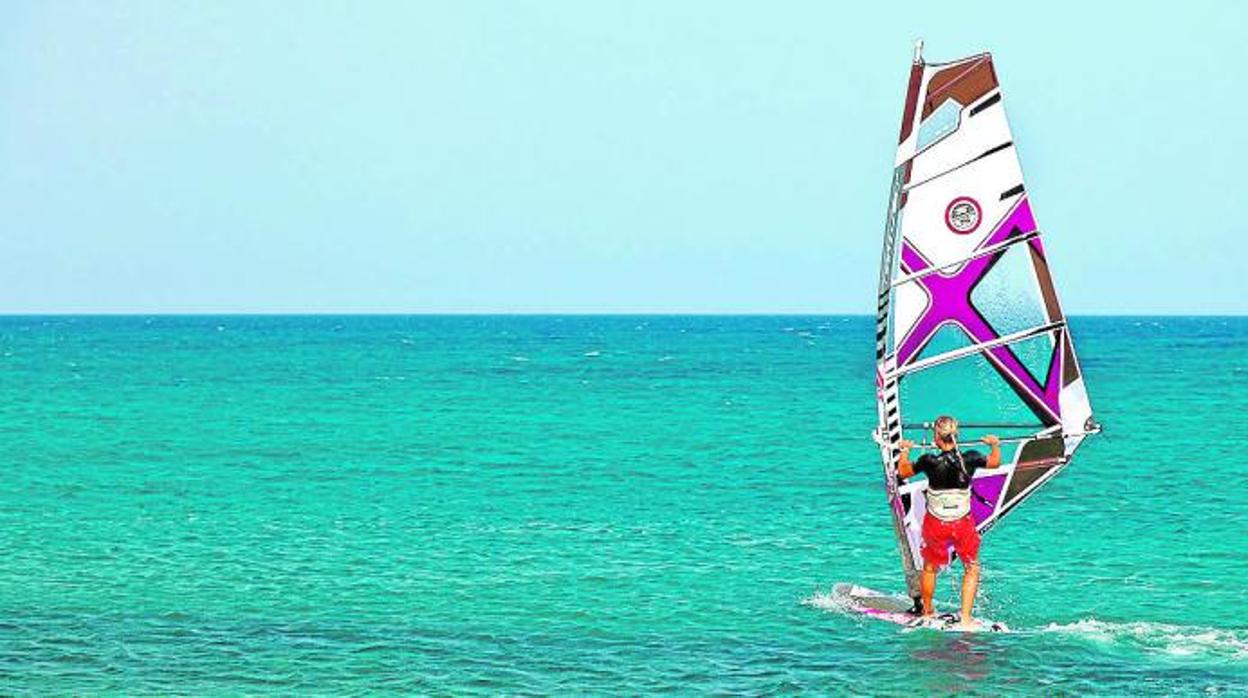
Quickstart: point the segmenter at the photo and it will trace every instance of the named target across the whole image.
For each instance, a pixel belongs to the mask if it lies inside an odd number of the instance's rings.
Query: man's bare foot
[[[954,627],[959,630],[970,631],[978,629],[980,623],[971,617],[967,617],[959,620]]]

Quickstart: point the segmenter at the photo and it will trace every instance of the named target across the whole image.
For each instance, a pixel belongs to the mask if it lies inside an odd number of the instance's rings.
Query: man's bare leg
[[[930,563],[925,562],[921,578],[921,588],[923,611],[924,616],[934,616],[933,599],[936,583],[937,568]]]
[[[979,575],[980,569],[978,561],[973,561],[968,563],[964,562],[964,573],[961,594],[961,614],[959,627],[966,628],[974,627],[972,612],[979,581]]]

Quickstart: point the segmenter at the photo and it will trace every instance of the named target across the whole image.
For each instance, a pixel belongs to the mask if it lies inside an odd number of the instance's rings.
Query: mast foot
[[[922,596],[912,596],[914,606],[906,612],[912,615],[922,615],[923,611]]]

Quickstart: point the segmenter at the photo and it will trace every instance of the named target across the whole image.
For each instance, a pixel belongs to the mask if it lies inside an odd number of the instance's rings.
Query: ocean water
[[[1244,494],[1243,440],[1248,431],[1248,318],[1073,318],[1093,404],[1106,429],[1058,479],[985,537],[981,612],[1016,629],[1011,635],[957,635],[909,630],[845,614],[828,595],[839,581],[900,590],[901,580],[874,447],[873,319],[856,317],[11,317],[0,319],[0,694],[432,693],[437,694],[839,693],[870,694],[1241,694],[1248,691],[1248,502]],[[938,599],[954,601],[957,575],[943,576]]]

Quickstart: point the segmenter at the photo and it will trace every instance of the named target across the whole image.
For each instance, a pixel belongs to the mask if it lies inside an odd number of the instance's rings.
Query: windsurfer
[[[963,563],[964,571],[961,593],[961,612],[959,627],[973,628],[972,609],[978,586],[980,571],[978,557],[980,537],[971,514],[972,477],[978,468],[996,468],[1001,462],[1000,441],[995,435],[987,435],[982,440],[992,448],[987,457],[975,450],[961,451],[958,446],[958,421],[951,416],[940,416],[934,424],[935,443],[939,451],[934,454],[924,454],[915,462],[910,462],[909,451],[915,444],[906,440],[900,441],[901,453],[897,471],[902,478],[909,478],[918,473],[925,473],[928,481],[926,496],[927,509],[922,525],[922,554],[924,566],[921,578],[922,612],[925,617],[934,615],[932,602],[938,571],[950,563],[949,550],[951,546]]]

